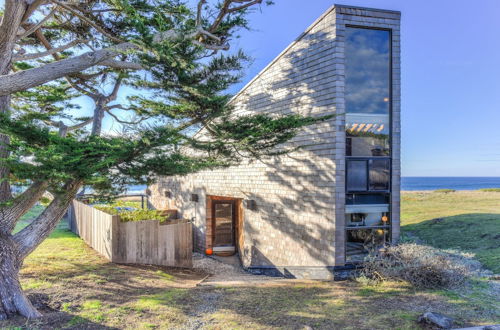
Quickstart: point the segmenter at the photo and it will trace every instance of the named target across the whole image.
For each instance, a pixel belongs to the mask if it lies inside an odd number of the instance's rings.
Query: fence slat
[[[111,261],[119,263],[148,264],[192,268],[192,224],[185,221],[172,221],[172,224],[160,225],[158,221],[153,220],[130,222],[121,222],[118,216],[111,215],[78,201],[73,201],[70,213],[70,229],[99,253]]]

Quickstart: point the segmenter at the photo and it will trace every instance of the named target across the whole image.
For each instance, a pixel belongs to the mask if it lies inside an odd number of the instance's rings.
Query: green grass
[[[35,205],[34,207],[30,209],[27,213],[24,214],[16,225],[14,232],[18,232],[19,231],[26,226],[35,218],[40,214],[41,214],[45,207],[40,205]]]
[[[475,254],[476,258],[486,267],[500,274],[500,196],[494,192],[474,191],[461,191],[451,194],[441,194],[414,192],[403,192],[401,205],[402,213],[401,217],[402,233],[411,233],[432,246],[445,249],[456,249]]]
[[[134,308],[140,311],[147,310],[157,310],[161,308],[165,305],[170,305],[174,303],[177,299],[181,298],[185,295],[187,290],[177,289],[172,289],[165,291],[158,294],[150,295],[141,297],[134,305]]]
[[[62,224],[25,260],[20,281],[29,294],[47,296],[65,317],[55,320],[49,316],[45,320],[27,321],[20,318],[13,321],[0,321],[0,328],[123,328],[136,329],[159,328],[182,328],[199,311],[194,320],[214,329],[268,329],[280,328],[299,329],[304,327],[337,329],[415,329],[417,316],[430,308],[455,318],[457,327],[500,323],[499,299],[487,281],[475,279],[463,290],[438,290],[418,291],[403,283],[391,282],[376,286],[351,282],[290,281],[234,286],[204,287],[195,285],[205,275],[201,274],[189,282],[186,278],[188,271],[167,268],[118,265],[107,262]],[[494,235],[499,233],[500,209],[500,194],[493,192],[458,192],[452,193],[402,193],[402,227],[404,232],[411,232],[431,244],[446,248],[451,247],[473,252],[484,263],[494,270],[498,265],[498,246]],[[26,225],[29,218],[41,212],[39,207],[23,220],[20,226]]]
[[[500,192],[500,188],[481,188],[483,189],[479,189],[479,191],[484,192]]]

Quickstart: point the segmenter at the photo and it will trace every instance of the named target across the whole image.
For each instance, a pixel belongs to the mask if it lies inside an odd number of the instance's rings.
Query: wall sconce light
[[[171,191],[165,190],[164,192],[164,196],[167,198],[171,198],[172,196],[172,195]]]
[[[246,208],[250,210],[255,210],[257,209],[257,205],[255,200],[246,200]]]
[[[194,202],[198,202],[199,200],[198,194],[191,194],[191,201]]]

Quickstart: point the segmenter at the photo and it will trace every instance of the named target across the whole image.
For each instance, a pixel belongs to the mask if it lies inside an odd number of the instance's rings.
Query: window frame
[[[352,194],[350,193],[360,194],[364,193],[368,194],[379,193],[388,193],[391,195],[392,174],[392,158],[388,156],[372,157],[346,156],[346,166],[345,177],[346,175],[345,184],[345,190],[346,194]],[[370,160],[382,160],[384,159],[389,161],[389,176],[388,185],[389,189],[385,190],[369,190],[370,184]],[[349,177],[348,164],[351,161],[364,161],[366,164],[366,190],[350,190],[348,186],[349,181]],[[390,195],[389,199],[391,202],[391,197]]]
[[[345,124],[344,127],[344,141],[346,149],[345,152],[345,194],[371,194],[375,193],[388,194],[389,206],[389,224],[379,229],[387,229],[388,236],[386,238],[388,242],[392,242],[392,208],[393,202],[392,189],[393,167],[393,100],[394,96],[393,85],[393,30],[390,28],[386,28],[369,26],[365,26],[353,24],[344,24],[345,29],[352,28],[359,29],[387,31],[389,36],[389,68],[388,72],[389,78],[389,135],[388,139],[389,147],[389,156],[373,156],[369,157],[359,156],[347,156],[347,134]],[[384,158],[389,159],[389,189],[385,191],[369,191],[369,167],[368,160],[373,158],[378,159]],[[347,186],[348,178],[347,164],[349,160],[356,160],[359,159],[366,159],[367,163],[367,191],[350,191]],[[344,244],[344,257],[347,262],[347,234],[349,230],[355,230],[360,228],[351,228],[345,225],[344,233],[345,237]],[[352,261],[349,263],[356,263],[358,262]],[[368,229],[378,229],[376,228],[365,228]],[[345,109],[345,113],[347,114],[347,109]]]

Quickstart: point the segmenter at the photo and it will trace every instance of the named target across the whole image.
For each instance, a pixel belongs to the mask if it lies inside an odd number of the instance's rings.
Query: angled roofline
[[[381,12],[397,14],[401,15],[401,12],[397,11],[372,8],[359,7],[346,5],[335,4],[330,7],[321,15],[310,25],[293,41],[282,51],[269,63],[261,70],[248,82],[230,99],[228,103],[230,104],[257,80],[261,76],[275,63],[283,56],[318,24],[328,15],[337,8],[357,9],[362,10]]]
[[[355,9],[371,11],[388,13],[397,14],[401,14],[401,11],[383,9],[367,7],[355,6],[338,4],[334,4],[333,7],[340,8],[344,8]]]

